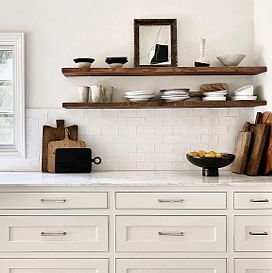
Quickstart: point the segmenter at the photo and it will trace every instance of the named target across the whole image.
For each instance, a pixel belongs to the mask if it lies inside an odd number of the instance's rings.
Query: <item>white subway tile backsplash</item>
[[[27,160],[23,165],[25,170],[39,170],[41,157],[41,147],[42,125],[56,126],[56,119],[65,119],[65,125],[79,124],[79,139],[86,141],[88,147],[92,147],[94,155],[101,156],[103,161],[100,166],[93,165],[93,170],[186,170],[197,169],[186,160],[185,154],[190,151],[200,149],[233,152],[236,135],[246,121],[253,121],[254,110],[250,108],[224,109],[129,109],[125,110],[93,109],[79,110],[58,108],[60,109],[26,109]],[[10,167],[16,170],[16,165]]]

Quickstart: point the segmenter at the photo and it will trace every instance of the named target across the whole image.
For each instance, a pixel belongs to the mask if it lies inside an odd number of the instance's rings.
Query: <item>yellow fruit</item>
[[[208,153],[204,156],[207,158],[215,158],[215,153]]]
[[[222,156],[222,154],[220,153],[216,153],[215,156],[217,158],[221,158]]]
[[[198,152],[194,152],[196,151],[188,153],[189,156],[195,157],[199,156]]]
[[[198,153],[200,157],[205,157],[206,153],[204,150],[200,150]]]

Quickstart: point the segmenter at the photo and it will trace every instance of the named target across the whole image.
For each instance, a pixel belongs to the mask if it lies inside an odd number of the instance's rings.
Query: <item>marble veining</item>
[[[101,172],[94,172],[90,174],[52,174],[37,172],[4,172],[0,173],[0,186],[14,186],[18,185],[23,186],[46,186],[51,185],[60,186],[58,185],[68,186],[72,185],[77,186],[83,185],[92,186],[112,186],[116,185],[123,186],[166,186],[170,185],[179,186],[212,186],[216,185],[231,186],[240,186],[244,185],[257,186],[272,186],[272,176],[263,176],[253,177],[234,174],[228,171],[221,171],[219,177],[202,177],[200,171],[105,171]]]

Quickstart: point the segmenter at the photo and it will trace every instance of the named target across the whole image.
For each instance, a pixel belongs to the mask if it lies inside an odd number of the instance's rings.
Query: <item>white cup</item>
[[[78,89],[79,96],[79,100],[80,102],[84,102],[84,103],[88,102],[89,94],[89,87],[87,86],[79,86]]]
[[[91,102],[96,103],[103,101],[102,92],[103,90],[101,85],[95,85],[97,86],[93,86],[89,87],[91,88],[91,100],[89,97],[89,101],[93,101]]]
[[[104,88],[103,86],[104,96],[104,102],[112,102],[113,94],[113,87],[111,86],[105,86]]]

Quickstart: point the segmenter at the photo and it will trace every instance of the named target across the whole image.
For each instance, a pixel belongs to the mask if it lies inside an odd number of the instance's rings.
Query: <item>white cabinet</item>
[[[116,264],[116,272],[121,273],[182,273],[226,273],[226,259],[117,259]]]
[[[173,193],[143,193],[145,192],[137,193],[125,193],[117,192],[116,195],[116,208],[119,209],[197,209],[203,210],[210,209],[226,209],[226,193],[187,193],[177,192]]]
[[[255,192],[247,193],[249,192],[244,193],[240,192],[242,193],[235,193],[234,196],[234,205],[235,209],[243,209],[241,210],[250,209],[254,210],[267,209],[272,209],[272,192]]]
[[[38,216],[0,216],[0,251],[82,251],[108,251],[108,216],[51,216]]]
[[[211,251],[215,252],[222,251],[226,251],[226,216],[116,216],[116,251],[131,251],[142,252],[149,251],[153,252],[171,251]]]
[[[272,259],[239,259],[235,260],[235,273],[271,273],[272,271]]]
[[[75,193],[77,192],[67,193],[62,192],[56,193],[39,192],[37,193],[0,193],[0,209],[92,209],[94,208],[103,209],[107,208],[107,193],[103,192],[91,193]]]
[[[0,272],[3,273],[108,273],[108,259],[4,259],[0,261]]]
[[[272,251],[272,216],[259,216],[256,215],[252,216],[235,216],[235,251]]]

